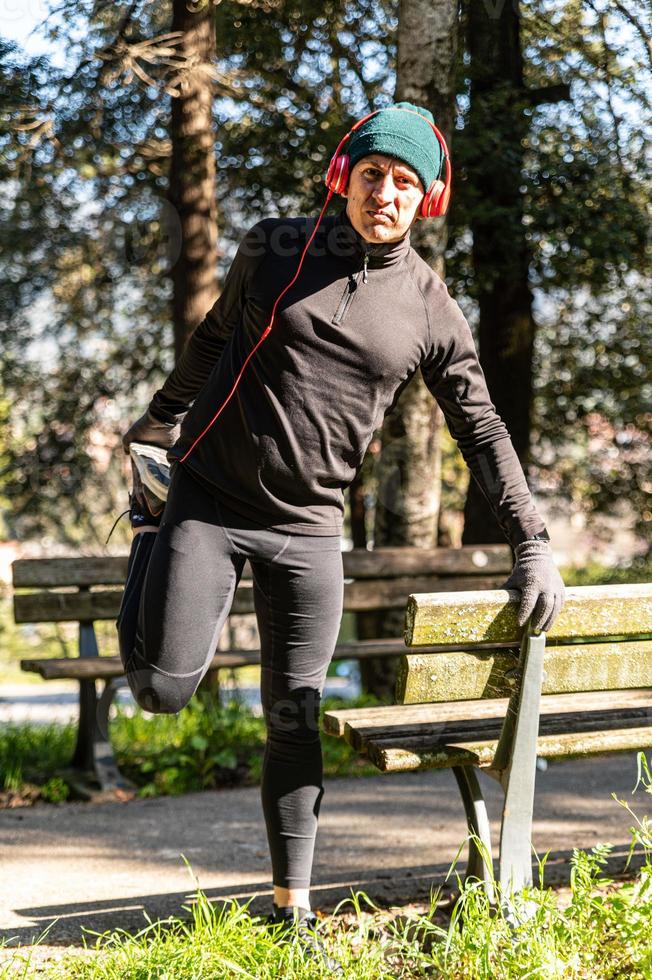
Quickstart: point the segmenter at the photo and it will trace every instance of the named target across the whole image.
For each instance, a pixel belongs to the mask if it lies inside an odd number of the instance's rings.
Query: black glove
[[[518,626],[523,626],[532,614],[532,628],[537,632],[548,630],[563,607],[565,596],[564,583],[554,562],[550,546],[546,540],[526,540],[515,547],[515,563],[510,577],[503,585],[503,589],[515,589],[521,591],[521,600],[518,615]]]
[[[154,445],[167,449],[171,448],[178,440],[180,433],[180,425],[176,423],[166,423],[155,418],[148,409],[130,428],[123,437],[122,442],[124,450],[128,454],[130,443],[137,442]]]

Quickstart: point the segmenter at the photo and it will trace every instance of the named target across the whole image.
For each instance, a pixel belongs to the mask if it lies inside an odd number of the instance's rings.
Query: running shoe
[[[274,903],[274,911],[267,919],[267,926],[273,933],[273,938],[283,942],[295,942],[301,947],[305,956],[326,968],[334,976],[344,976],[344,971],[340,963],[329,955],[316,930],[318,920],[313,911],[299,907],[279,907]]]
[[[129,448],[133,468],[137,471],[146,505],[153,514],[160,513],[167,498],[170,482],[170,466],[167,459],[167,449],[148,444],[133,442]]]
[[[165,504],[165,500],[155,496],[144,484],[141,478],[140,472],[132,454],[131,458],[132,478],[132,488],[129,494],[129,508],[128,512],[131,525],[133,529],[148,527],[157,528],[159,527]]]

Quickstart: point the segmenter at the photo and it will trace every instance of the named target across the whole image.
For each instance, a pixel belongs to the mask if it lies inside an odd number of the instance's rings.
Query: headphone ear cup
[[[440,180],[435,180],[424,197],[421,206],[421,216],[425,218],[442,216],[446,213],[450,199],[450,187]]]
[[[331,159],[325,181],[326,185],[333,193],[342,194],[346,189],[348,183],[349,169],[349,158],[347,154],[336,154]]]

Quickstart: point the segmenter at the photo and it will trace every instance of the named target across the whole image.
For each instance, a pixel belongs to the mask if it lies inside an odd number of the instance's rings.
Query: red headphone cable
[[[235,391],[241,377],[249,361],[263,341],[271,331],[278,303],[295,282],[299,275],[307,251],[314,238],[327,206],[334,192],[330,188],[326,199],[312,233],[304,248],[296,271],[292,279],[277,297],[273,306],[270,320],[263,333],[247,357],[228,396],[217,412],[180,460],[182,464],[213,425],[225,407]]]

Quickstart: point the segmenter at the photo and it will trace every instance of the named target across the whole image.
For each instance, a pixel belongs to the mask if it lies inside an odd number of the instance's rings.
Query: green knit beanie
[[[398,158],[411,166],[418,175],[426,192],[434,179],[439,176],[443,159],[443,153],[440,143],[428,121],[434,123],[434,117],[427,109],[407,102],[400,102],[393,106],[380,110],[360,127],[350,138],[348,153],[351,168],[363,157],[373,153],[378,153]]]

